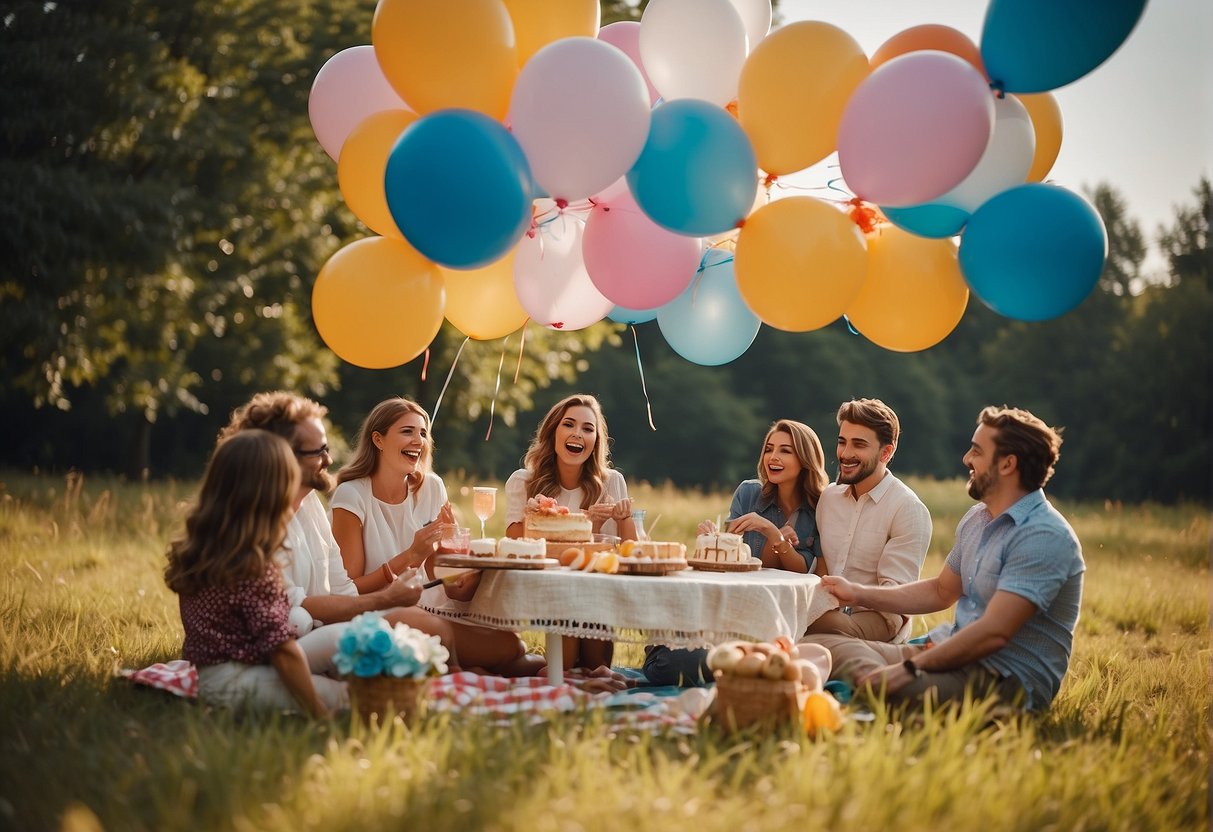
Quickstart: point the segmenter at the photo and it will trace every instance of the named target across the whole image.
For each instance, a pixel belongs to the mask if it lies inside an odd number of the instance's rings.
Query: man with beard
[[[389,623],[400,621],[440,637],[449,650],[452,643],[449,623],[418,609],[403,609],[416,604],[422,592],[421,582],[408,574],[376,591],[361,595],[346,571],[324,505],[317,492],[330,492],[336,482],[327,469],[332,463],[323,419],[328,409],[309,399],[285,391],[259,393],[233,412],[229,423],[220,433],[220,440],[241,430],[263,429],[283,437],[291,444],[301,471],[300,486],[295,498],[296,513],[289,524],[284,549],[283,581],[291,607],[290,619],[301,638],[318,630],[329,630],[324,625],[348,621],[362,612],[386,610]],[[323,643],[322,650],[339,635],[340,628],[334,628],[327,639],[314,638],[307,640]]]
[[[843,403],[836,414],[839,430],[837,443],[838,477],[821,495],[816,511],[825,574],[842,577],[854,583],[875,586],[896,586],[918,581],[932,534],[930,512],[914,492],[887,469],[899,441],[899,420],[894,411],[878,399],[859,399]],[[845,605],[822,615],[808,628],[808,634],[840,634],[873,641],[904,641],[910,630],[909,616],[876,611],[860,605]]]
[[[902,699],[918,699],[931,692],[940,701],[958,700],[970,689],[978,696],[994,694],[1003,701],[1026,704],[1030,709],[1046,708],[1056,695],[1068,666],[1079,611],[1085,567],[1078,539],[1069,524],[1046,499],[1042,488],[1052,476],[1062,440],[1059,432],[1029,412],[1020,409],[988,407],[980,412],[970,448],[962,460],[970,472],[968,494],[981,502],[969,510],[958,524],[955,543],[939,576],[898,587],[867,587],[836,576],[824,576],[823,583],[841,604],[858,604],[900,614],[922,614],[941,611],[956,603],[955,620],[933,628],[925,645],[897,645],[830,635],[811,636],[808,640],[826,647],[833,654],[833,675]]]

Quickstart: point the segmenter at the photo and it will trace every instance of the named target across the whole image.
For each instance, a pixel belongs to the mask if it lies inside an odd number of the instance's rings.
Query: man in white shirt
[[[932,528],[929,511],[913,491],[890,472],[888,466],[896,450],[900,431],[899,421],[894,411],[878,399],[859,399],[843,403],[836,414],[839,431],[837,443],[838,479],[822,493],[815,511],[823,555],[824,574],[841,576],[852,582],[869,586],[895,586],[917,581],[930,543]],[[842,634],[872,641],[904,641],[910,630],[909,617],[856,606],[845,606],[822,615],[808,628],[808,634]]]
[[[282,551],[284,583],[291,606],[291,620],[301,638],[328,624],[348,621],[364,611],[387,610],[386,620],[394,624],[393,608],[415,606],[422,592],[421,581],[408,574],[378,590],[361,595],[346,571],[323,504],[316,491],[329,492],[335,483],[328,469],[332,463],[323,419],[328,409],[309,399],[285,391],[259,393],[233,412],[229,423],[221,432],[220,439],[242,430],[261,429],[282,436],[291,444],[301,470],[300,486],[295,498],[296,512],[288,527],[286,542]],[[448,642],[450,625],[434,616],[433,628],[422,627]]]

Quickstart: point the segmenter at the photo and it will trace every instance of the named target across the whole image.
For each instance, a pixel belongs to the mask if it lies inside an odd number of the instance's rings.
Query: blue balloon
[[[880,206],[881,211],[889,221],[903,230],[922,237],[939,239],[953,236],[959,233],[969,218],[969,213],[957,207],[934,203],[928,203],[919,205],[895,208]]]
[[[655,319],[658,313],[658,309],[636,310],[616,305],[607,316],[611,320],[615,322],[632,325],[649,322]]]
[[[982,29],[980,50],[986,72],[991,81],[1007,92],[1020,93],[1044,92],[1066,85],[1086,75],[1110,57],[1129,35],[1143,12],[1147,0],[990,0]]]
[[[742,355],[753,342],[760,328],[760,321],[744,303],[736,283],[732,253],[710,248],[702,259],[699,273],[683,293],[658,310],[657,319],[660,330],[668,343],[680,356],[696,364],[714,366],[725,364]]]
[[[518,142],[501,124],[480,112],[458,109],[436,111],[415,121],[402,134],[388,155],[384,182],[388,207],[401,234],[423,255],[438,264],[457,269],[472,269],[487,265],[511,251],[531,223],[534,187],[529,166]]]
[[[705,101],[679,98],[653,109],[649,135],[641,154],[627,176],[628,185],[638,205],[656,223],[674,232],[695,236],[718,234],[734,228],[750,213],[757,189],[757,160],[749,139],[734,119],[723,109]]]
[[[1052,185],[1033,183],[1012,188],[988,200],[970,217],[957,254],[962,272],[973,293],[989,307],[1003,316],[1026,321],[1048,320],[1069,311],[1083,301],[1097,284],[1109,249],[1107,235],[1101,216],[1086,200],[1071,191]]]

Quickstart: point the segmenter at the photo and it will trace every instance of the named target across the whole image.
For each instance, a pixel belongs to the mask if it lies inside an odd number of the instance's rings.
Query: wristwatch
[[[921,678],[923,671],[917,667],[911,658],[908,658],[903,661],[903,668],[915,679]]]

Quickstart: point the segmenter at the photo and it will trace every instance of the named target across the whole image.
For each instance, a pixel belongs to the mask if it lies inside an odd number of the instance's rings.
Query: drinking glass
[[[470,550],[470,532],[469,528],[452,525],[445,525],[443,529],[438,548],[438,552],[442,554],[468,554]]]
[[[486,537],[485,522],[494,515],[496,506],[496,497],[497,489],[493,487],[473,487],[473,512],[481,521],[482,538]]]

